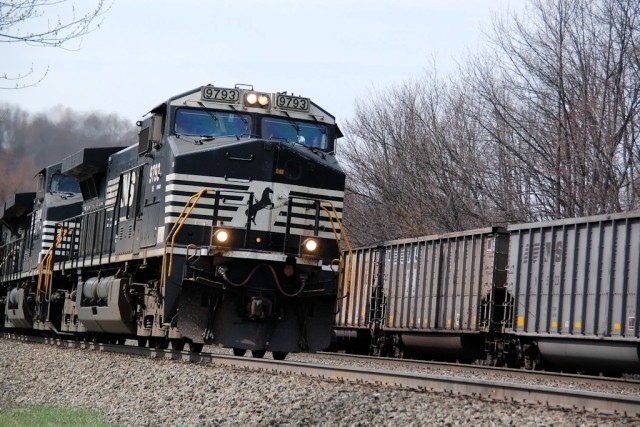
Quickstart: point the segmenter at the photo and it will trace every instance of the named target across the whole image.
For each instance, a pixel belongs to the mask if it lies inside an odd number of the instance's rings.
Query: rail
[[[367,384],[424,393],[435,393],[515,404],[523,404],[579,412],[588,412],[613,415],[624,415],[631,418],[632,423],[640,417],[640,396],[616,393],[587,391],[558,384],[554,386],[535,385],[508,381],[490,380],[451,375],[404,371],[397,367],[389,369],[338,366],[334,364],[324,364],[251,358],[209,353],[192,353],[184,351],[164,350],[132,346],[75,341],[56,338],[36,337],[5,333],[5,339],[41,343],[61,347],[135,355],[154,358],[185,361],[225,366],[252,371],[262,371],[274,374],[306,376],[323,380],[331,379],[358,385]]]

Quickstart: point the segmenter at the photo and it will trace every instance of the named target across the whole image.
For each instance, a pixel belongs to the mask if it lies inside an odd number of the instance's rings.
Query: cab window
[[[224,136],[250,136],[251,130],[251,116],[232,112],[215,111],[211,110],[181,108],[176,111],[174,129],[175,133],[180,135],[203,136],[219,137]]]
[[[80,188],[78,183],[75,177],[67,176],[59,174],[54,174],[52,177],[49,191],[53,192],[76,193],[80,193]]]
[[[262,137],[266,139],[283,140],[292,143],[297,143],[313,149],[317,149],[325,151],[329,148],[328,126],[324,124],[300,121],[291,119],[270,118],[263,118],[261,127]]]

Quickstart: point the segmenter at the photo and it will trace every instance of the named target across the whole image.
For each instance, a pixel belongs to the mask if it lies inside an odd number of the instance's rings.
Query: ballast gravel
[[[170,361],[29,343],[0,339],[0,408],[23,405],[44,404],[65,407],[84,407],[98,410],[110,421],[123,426],[285,426],[327,425],[336,426],[416,426],[429,425],[460,426],[503,425],[536,426],[631,425],[638,421],[615,416],[602,416],[515,404],[497,403],[444,394],[403,391],[368,385],[356,385],[297,376],[283,376],[270,373],[240,370],[217,365]]]

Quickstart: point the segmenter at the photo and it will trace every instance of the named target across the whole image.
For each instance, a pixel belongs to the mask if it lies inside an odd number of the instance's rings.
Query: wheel
[[[238,356],[240,357],[245,355],[246,353],[246,349],[237,348],[233,348],[233,352],[234,356]]]
[[[190,352],[195,353],[199,353],[202,351],[204,344],[202,343],[191,343],[190,342],[189,347]]]
[[[252,357],[255,358],[263,358],[266,352],[266,350],[252,350]]]
[[[284,360],[288,354],[288,352],[283,352],[275,351],[272,353],[274,361],[275,360]]]
[[[148,339],[146,338],[138,338],[138,346],[141,347],[146,347]]]
[[[155,346],[153,346],[157,349],[163,350],[168,348],[169,344],[169,341],[165,338],[157,338],[155,341]]]
[[[180,339],[174,339],[172,340],[171,341],[171,346],[173,350],[179,351],[183,351],[185,344],[184,340]]]
[[[126,338],[119,338],[116,340],[116,344],[121,345],[125,345],[126,341]]]

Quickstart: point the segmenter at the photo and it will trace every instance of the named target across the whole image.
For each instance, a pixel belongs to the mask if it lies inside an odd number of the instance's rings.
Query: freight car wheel
[[[284,352],[274,351],[273,354],[273,359],[276,360],[284,360],[288,354],[288,352]]]
[[[252,350],[252,357],[255,358],[263,358],[266,352],[266,350]]]
[[[173,350],[179,351],[183,351],[184,349],[185,344],[184,340],[180,339],[172,339],[171,342],[171,346]]]
[[[240,357],[245,355],[246,353],[246,349],[237,348],[233,348],[233,352],[234,356],[238,356]]]
[[[158,338],[155,341],[155,345],[153,346],[157,349],[159,349],[164,350],[168,348],[169,344],[169,340],[168,340],[165,338]]]
[[[138,346],[141,347],[146,347],[147,343],[147,338],[138,338]]]
[[[202,351],[204,344],[202,343],[195,343],[191,342],[190,344],[189,342],[189,351],[193,353],[199,353]]]

